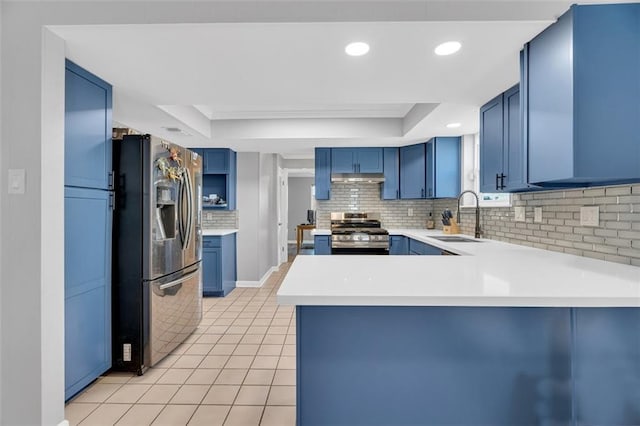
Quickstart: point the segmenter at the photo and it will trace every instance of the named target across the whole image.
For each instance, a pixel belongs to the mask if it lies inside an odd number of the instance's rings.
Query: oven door
[[[389,253],[388,248],[376,247],[331,247],[331,255],[388,255]]]
[[[332,239],[331,248],[331,253],[334,254],[373,255],[389,255],[389,250],[388,241],[348,241]]]

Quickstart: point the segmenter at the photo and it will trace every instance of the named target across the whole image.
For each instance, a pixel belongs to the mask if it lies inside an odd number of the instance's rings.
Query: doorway
[[[306,168],[281,168],[279,171],[278,211],[279,261],[281,263],[288,261],[289,249],[290,244],[296,245],[296,231],[297,225],[308,223],[307,210],[315,210],[315,199],[312,186],[314,185],[314,169]],[[305,231],[303,241],[303,247],[312,248],[313,235],[308,231]]]

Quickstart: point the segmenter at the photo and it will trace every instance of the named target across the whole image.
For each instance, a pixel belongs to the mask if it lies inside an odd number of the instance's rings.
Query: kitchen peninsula
[[[632,425],[640,422],[640,268],[487,240],[473,243],[447,243],[433,238],[439,231],[415,230],[388,230],[391,235],[406,235],[460,256],[297,256],[277,294],[279,303],[297,305],[297,396],[298,424],[406,424],[453,425],[609,424]]]

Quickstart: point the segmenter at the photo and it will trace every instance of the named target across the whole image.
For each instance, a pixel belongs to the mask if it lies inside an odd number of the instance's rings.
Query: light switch
[[[25,194],[25,188],[26,174],[25,169],[8,169],[8,194]]]
[[[514,210],[514,218],[516,222],[525,222],[525,207],[515,207]]]
[[[535,207],[534,210],[534,222],[537,223],[541,223],[542,221],[542,207]]]
[[[580,208],[580,225],[584,226],[599,227],[599,206],[585,206]]]
[[[408,208],[408,216],[413,216],[414,213],[413,208]]]

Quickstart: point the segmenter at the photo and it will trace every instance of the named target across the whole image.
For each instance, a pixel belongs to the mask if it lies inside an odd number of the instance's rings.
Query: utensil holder
[[[446,234],[458,234],[460,233],[460,229],[458,225],[455,220],[456,219],[451,218],[450,221],[451,224],[447,226],[448,225],[443,225],[443,233]]]

